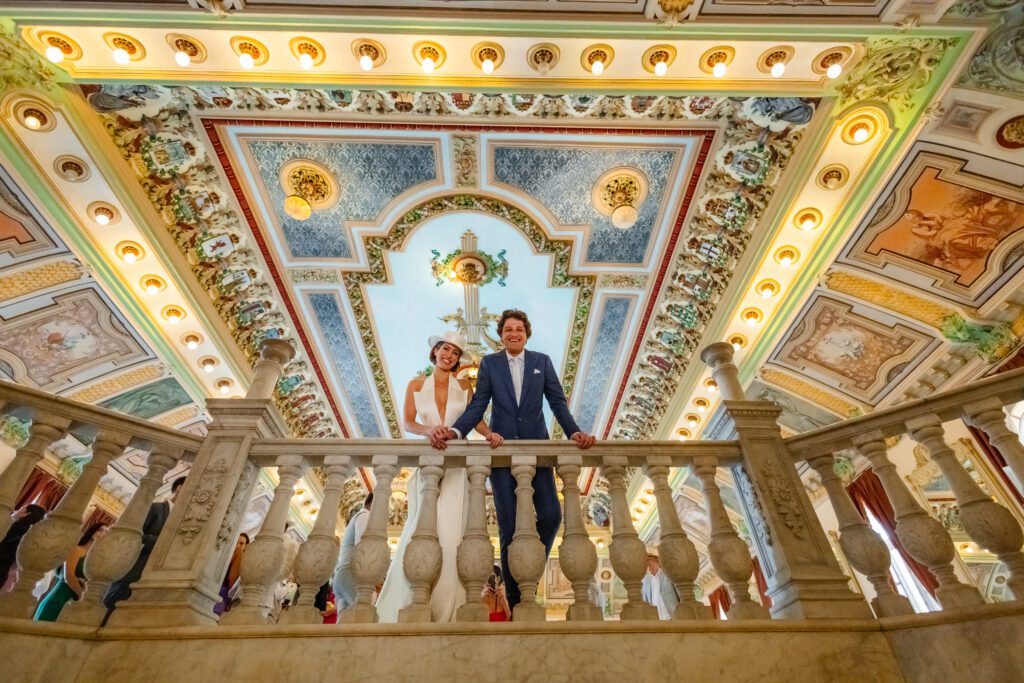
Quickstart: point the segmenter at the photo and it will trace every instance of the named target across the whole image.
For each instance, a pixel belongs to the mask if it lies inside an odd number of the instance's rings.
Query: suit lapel
[[[510,404],[518,411],[518,405],[516,401],[514,386],[512,379],[508,358],[505,352],[501,352],[497,354],[498,373],[507,389]]]
[[[524,350],[524,371],[522,391],[522,397],[525,399],[529,387],[531,387],[535,380],[535,371],[537,368],[538,356],[532,352]]]

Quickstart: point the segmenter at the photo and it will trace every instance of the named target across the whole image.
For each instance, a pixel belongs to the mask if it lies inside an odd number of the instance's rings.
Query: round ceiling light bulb
[[[659,77],[664,76],[667,72],[668,66],[667,62],[663,61],[658,61],[654,66],[654,74]]]
[[[359,62],[360,66],[363,71],[371,71],[374,65],[374,61],[372,57],[368,54],[364,54],[360,57]]]
[[[138,258],[137,253],[133,250],[125,250],[122,254],[122,259],[127,263],[132,264],[136,262]]]
[[[429,74],[433,73],[436,67],[434,60],[430,57],[424,57],[421,63],[421,67],[424,73]]]
[[[481,69],[485,74],[489,74],[493,73],[495,66],[494,61],[489,58],[483,60],[481,64]]]
[[[311,216],[312,210],[310,202],[300,195],[289,195],[284,202],[284,209],[286,214],[293,219],[300,221],[305,221]]]
[[[706,410],[706,406],[702,405],[698,405],[696,409],[699,413],[704,413]]]
[[[24,116],[23,121],[24,125],[28,128],[32,130],[38,130],[42,125],[42,123],[38,116],[29,113]]]
[[[591,64],[591,73],[596,76],[601,76],[604,70],[604,65],[603,61],[599,60],[594,60]]]
[[[177,65],[183,68],[189,66],[191,62],[191,58],[189,54],[179,49],[175,54],[174,58]]]
[[[186,345],[189,350],[194,350],[198,348],[199,343],[199,339],[194,336],[189,336],[186,340]]]
[[[870,131],[868,125],[861,124],[852,129],[852,137],[855,142],[862,143],[866,141],[870,136]]]
[[[720,78],[725,77],[727,70],[727,65],[724,61],[720,61],[713,66],[712,71],[713,76]]]
[[[733,341],[732,344],[734,351],[739,351],[742,347],[742,346],[739,342]]]
[[[746,319],[746,321],[747,325],[751,327],[755,327],[758,325],[759,321],[756,317],[752,316],[751,316]]]
[[[60,63],[64,59],[65,55],[63,51],[58,46],[51,45],[45,49],[45,54],[46,58],[53,63]]]
[[[308,53],[304,53],[299,54],[298,60],[300,67],[307,70],[311,69],[314,65],[314,61],[313,56]]]
[[[784,62],[779,61],[772,65],[770,72],[773,78],[780,78],[785,74],[786,66]]]
[[[244,69],[251,69],[255,66],[255,61],[252,55],[245,53],[239,54],[239,60],[240,66]]]
[[[698,421],[692,418],[687,421],[687,424],[691,429],[696,427],[698,425]]]
[[[717,382],[712,379],[706,381],[705,384],[706,389],[711,393],[715,393],[718,387]]]
[[[164,315],[165,318],[169,324],[174,325],[179,324],[184,315],[179,309],[171,307],[173,308],[166,309]]]
[[[107,212],[97,211],[94,216],[94,219],[96,223],[102,226],[106,226],[110,223],[111,219]]]
[[[115,62],[120,65],[126,65],[130,62],[131,58],[129,54],[125,49],[121,48],[117,48],[112,51],[112,55]]]
[[[160,287],[158,283],[153,280],[149,280],[146,284],[146,290],[149,295],[154,296],[159,293]]]
[[[837,79],[841,75],[842,71],[842,67],[840,63],[834,63],[827,67],[826,74],[829,79]]]
[[[611,220],[614,227],[621,229],[628,229],[634,226],[638,219],[638,212],[636,208],[629,204],[624,204],[615,208],[611,215]]]

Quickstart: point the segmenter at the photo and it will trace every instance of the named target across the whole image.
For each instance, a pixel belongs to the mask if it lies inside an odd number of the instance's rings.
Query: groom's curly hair
[[[500,320],[497,329],[500,337],[506,321],[510,319],[515,319],[521,321],[524,325],[527,337],[528,339],[532,334],[532,328],[526,313],[517,309],[508,309],[502,312]]]

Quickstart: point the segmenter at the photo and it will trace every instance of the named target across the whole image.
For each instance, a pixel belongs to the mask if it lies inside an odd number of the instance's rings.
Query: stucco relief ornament
[[[669,28],[673,27],[680,23],[684,20],[686,14],[692,4],[692,0],[659,0],[658,3],[661,17],[659,23]]]
[[[751,518],[754,527],[753,532],[769,546],[773,545],[773,539],[770,528],[764,521],[764,513],[760,498],[751,481],[745,469],[741,465],[731,469],[737,488],[743,499],[753,502],[753,508]]]
[[[5,28],[0,30],[0,66],[0,92],[22,87],[38,89],[48,89],[56,83],[55,75],[50,66],[33,50],[11,31]]]
[[[870,42],[867,54],[854,67],[845,81],[837,88],[841,97],[840,108],[864,100],[878,100],[887,102],[897,111],[906,112],[913,108],[915,94],[927,85],[947,50],[955,46],[960,39],[924,38],[907,40],[880,39]]]

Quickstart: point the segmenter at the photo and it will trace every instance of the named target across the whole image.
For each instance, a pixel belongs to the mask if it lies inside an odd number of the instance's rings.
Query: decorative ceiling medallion
[[[1002,124],[998,129],[995,136],[997,144],[1004,148],[1014,150],[1024,148],[1024,115],[1013,117]]]
[[[414,44],[413,49],[413,57],[420,66],[425,68],[425,63],[428,59],[432,61],[431,71],[442,66],[446,58],[446,53],[444,49],[440,44],[430,41],[421,41]]]
[[[260,66],[266,63],[269,58],[269,50],[264,44],[253,38],[245,36],[233,36],[230,41],[232,49],[238,56],[247,55],[253,59],[253,66]]]
[[[826,75],[830,66],[838,65],[842,66],[847,63],[853,53],[852,48],[845,46],[836,46],[828,49],[818,54],[811,63],[812,69],[815,73],[822,75]]]
[[[665,70],[673,63],[677,55],[676,47],[666,44],[659,44],[648,49],[644,54],[641,62],[643,67],[647,72],[659,75],[663,75]],[[664,67],[659,67],[658,64],[664,64]]]
[[[560,51],[558,47],[551,43],[542,43],[530,47],[526,56],[527,62],[531,68],[544,76],[553,68],[557,65],[560,57]]]
[[[357,39],[352,42],[352,52],[356,59],[361,62],[362,67],[362,57],[368,57],[370,61],[370,67],[375,68],[380,67],[387,60],[387,54],[383,45],[379,42],[375,40],[362,38],[364,39]]]
[[[82,182],[89,178],[91,171],[87,164],[79,158],[71,155],[63,155],[58,157],[54,162],[53,167],[59,177],[68,182]]]
[[[325,210],[331,208],[338,200],[340,193],[340,186],[331,171],[322,165],[307,159],[295,159],[283,165],[279,174],[279,180],[282,188],[288,197],[296,196],[306,201],[312,210]]]
[[[706,51],[701,57],[699,64],[700,69],[705,73],[714,75],[714,69],[717,64],[723,64],[727,66],[731,63],[735,56],[735,49],[729,46],[717,46]]]
[[[120,213],[115,207],[108,203],[100,201],[89,204],[86,210],[87,214],[98,224],[102,226],[111,225],[119,221]]]
[[[758,59],[757,63],[757,67],[760,72],[774,75],[772,68],[779,64],[785,65],[789,63],[795,53],[795,49],[791,46],[785,45],[780,45],[771,48],[763,53]]]
[[[614,58],[614,50],[610,45],[604,44],[596,44],[586,47],[581,54],[581,65],[585,71],[598,75],[610,66]],[[595,69],[595,63],[601,62],[601,68]]]
[[[592,199],[595,209],[603,215],[610,217],[614,226],[621,229],[627,229],[636,224],[639,207],[647,197],[649,186],[647,177],[637,169],[621,167],[608,171],[599,178],[592,191]]]
[[[38,34],[38,41],[44,52],[48,48],[54,47],[63,54],[63,58],[72,61],[80,59],[83,53],[81,47],[70,37],[60,33],[52,31],[43,31]]]
[[[488,73],[498,69],[503,62],[505,55],[504,49],[496,43],[490,42],[482,42],[475,44],[471,51],[471,58],[475,66]],[[488,61],[490,62],[490,67],[486,66]]]
[[[145,256],[145,251],[138,243],[131,241],[122,241],[115,246],[115,253],[123,260],[127,263],[136,263]]]
[[[190,59],[191,63],[203,63],[207,58],[207,51],[204,45],[197,39],[191,36],[177,33],[170,33],[166,35],[166,41],[169,47],[176,52],[181,52],[187,55]]]
[[[857,111],[849,117],[842,130],[842,139],[846,144],[857,145],[862,144],[872,139],[880,130],[884,130],[886,126],[881,114],[875,109]]]
[[[294,57],[302,63],[304,59],[310,67],[322,65],[326,57],[326,52],[322,44],[312,38],[304,37],[295,37],[289,41],[289,47]]]
[[[23,98],[14,103],[13,110],[15,119],[26,129],[36,132],[45,132],[53,130],[56,125],[56,118],[50,109],[42,101],[35,98]]]
[[[817,185],[823,189],[832,190],[838,189],[845,185],[849,178],[849,172],[847,168],[840,164],[834,164],[826,167],[819,173],[816,179]]]
[[[146,51],[142,44],[136,39],[126,34],[114,32],[108,32],[103,35],[104,41],[112,51],[122,50],[127,54],[130,61],[140,61],[145,57]]]
[[[807,231],[813,230],[821,226],[823,218],[822,211],[812,207],[808,207],[800,210],[794,215],[793,224],[802,230]]]
[[[798,250],[794,247],[790,246],[785,246],[778,249],[775,253],[773,257],[775,261],[784,267],[790,267],[798,261],[800,255]]]

